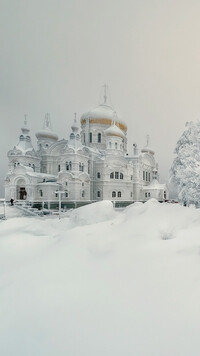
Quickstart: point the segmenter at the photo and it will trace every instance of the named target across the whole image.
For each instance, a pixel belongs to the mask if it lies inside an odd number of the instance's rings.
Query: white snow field
[[[58,218],[22,217],[14,207],[7,208],[7,221],[0,221],[0,355],[5,356],[187,356],[199,356],[200,352],[200,209],[185,208],[177,204],[160,204],[152,199],[145,204],[137,203],[121,211],[114,211],[111,202],[106,201],[89,205],[73,211],[70,217],[58,220]]]

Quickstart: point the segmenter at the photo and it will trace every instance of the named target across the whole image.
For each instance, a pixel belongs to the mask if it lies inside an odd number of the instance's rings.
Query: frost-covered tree
[[[177,188],[179,200],[183,205],[195,204],[195,206],[200,206],[200,121],[196,122],[190,122],[186,123],[186,129],[183,133],[178,141],[174,152],[176,155],[171,168],[171,179],[175,184]]]

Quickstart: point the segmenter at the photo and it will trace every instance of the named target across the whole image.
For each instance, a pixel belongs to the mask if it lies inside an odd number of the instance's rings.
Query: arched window
[[[65,197],[68,197],[68,191],[65,191]]]
[[[123,179],[123,173],[120,173],[120,179]]]
[[[84,163],[79,162],[79,171],[85,172],[84,171]]]
[[[112,197],[116,197],[116,192],[114,190],[112,193]]]
[[[90,132],[89,135],[89,142],[92,143],[92,132]]]
[[[72,162],[70,160],[69,165],[69,170],[72,170]]]
[[[99,172],[97,172],[97,178],[101,178],[101,173]]]
[[[98,143],[101,143],[101,133],[98,133]]]
[[[69,162],[66,162],[66,171],[70,170],[69,169]]]
[[[110,150],[112,145],[110,141],[109,143],[109,149],[110,147]]]
[[[115,143],[115,149],[119,148],[118,147],[118,145],[116,141]]]
[[[121,198],[121,192],[119,190],[118,195],[118,197]]]
[[[38,192],[40,193],[40,197],[43,197],[43,191],[41,190]]]
[[[110,179],[114,179],[114,172],[111,172],[110,175]]]
[[[119,172],[115,172],[115,179],[119,179]]]

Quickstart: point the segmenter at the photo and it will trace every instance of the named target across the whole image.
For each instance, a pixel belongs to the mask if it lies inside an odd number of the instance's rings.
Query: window
[[[86,191],[82,190],[82,197],[85,197],[85,192]]]
[[[120,173],[120,179],[123,179],[123,173]]]
[[[117,142],[115,142],[115,149],[119,148],[118,147]]]
[[[114,172],[111,172],[110,175],[110,179],[114,179]]]
[[[145,180],[145,171],[143,171],[143,180]]]
[[[122,198],[121,197],[121,192],[119,190],[118,195],[118,197]]]
[[[58,172],[60,172],[60,168],[61,168],[59,163],[58,168]]]
[[[101,176],[100,172],[97,172],[97,178],[101,178]]]
[[[109,143],[109,147],[111,150],[112,145],[110,141]]]
[[[72,170],[72,162],[70,160],[69,165],[69,170]]]
[[[98,133],[98,143],[101,143],[101,133]]]
[[[40,193],[40,197],[43,197],[43,191],[41,190],[38,192]]]
[[[85,133],[83,133],[83,143],[85,143]]]
[[[150,171],[149,174],[149,183],[151,179],[150,178]]]
[[[66,162],[66,171],[70,170],[69,167],[69,162]]]
[[[146,181],[148,181],[148,172],[146,172]]]
[[[164,199],[166,199],[166,191],[164,191]]]
[[[82,186],[84,186],[84,182],[82,182]]]
[[[131,175],[131,180],[133,180],[133,175]]]
[[[119,172],[115,172],[115,179],[119,179]]]
[[[116,197],[116,192],[114,190],[112,193],[112,197]]]
[[[145,197],[149,196],[147,194],[147,193],[145,193]]]
[[[89,135],[89,142],[92,143],[92,132],[90,132]]]
[[[85,172],[84,171],[84,163],[80,163],[79,161],[79,171]]]
[[[68,184],[68,182],[65,182],[66,187]]]
[[[101,197],[101,192],[99,191],[97,191],[97,197]]]
[[[35,165],[34,164],[32,165],[33,171],[35,171]]]
[[[133,192],[130,193],[131,199],[133,196]]]
[[[55,197],[58,197],[58,195],[56,191],[55,193]]]
[[[65,197],[68,197],[68,191],[65,191]]]
[[[148,194],[148,197],[150,197],[150,191]]]

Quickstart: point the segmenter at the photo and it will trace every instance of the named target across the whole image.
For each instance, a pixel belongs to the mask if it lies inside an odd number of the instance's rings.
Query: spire
[[[111,100],[110,92],[109,88],[107,84],[104,84],[101,88],[100,92],[99,103],[101,105],[103,105],[113,108],[113,106]]]
[[[44,125],[44,129],[51,130],[51,125],[50,114],[48,113],[45,114]]]
[[[105,83],[103,87],[104,87],[104,104],[107,104],[107,87],[108,87]]]
[[[79,129],[77,122],[77,114],[75,111],[74,116],[74,121],[72,126],[71,127],[72,131],[75,133],[77,133]]]
[[[27,126],[27,114],[24,114],[24,126]]]
[[[30,130],[28,129],[27,122],[27,114],[24,114],[24,124],[22,128],[21,129],[23,135],[28,135]]]
[[[147,134],[146,139],[146,147],[149,147],[150,138],[149,134]]]

